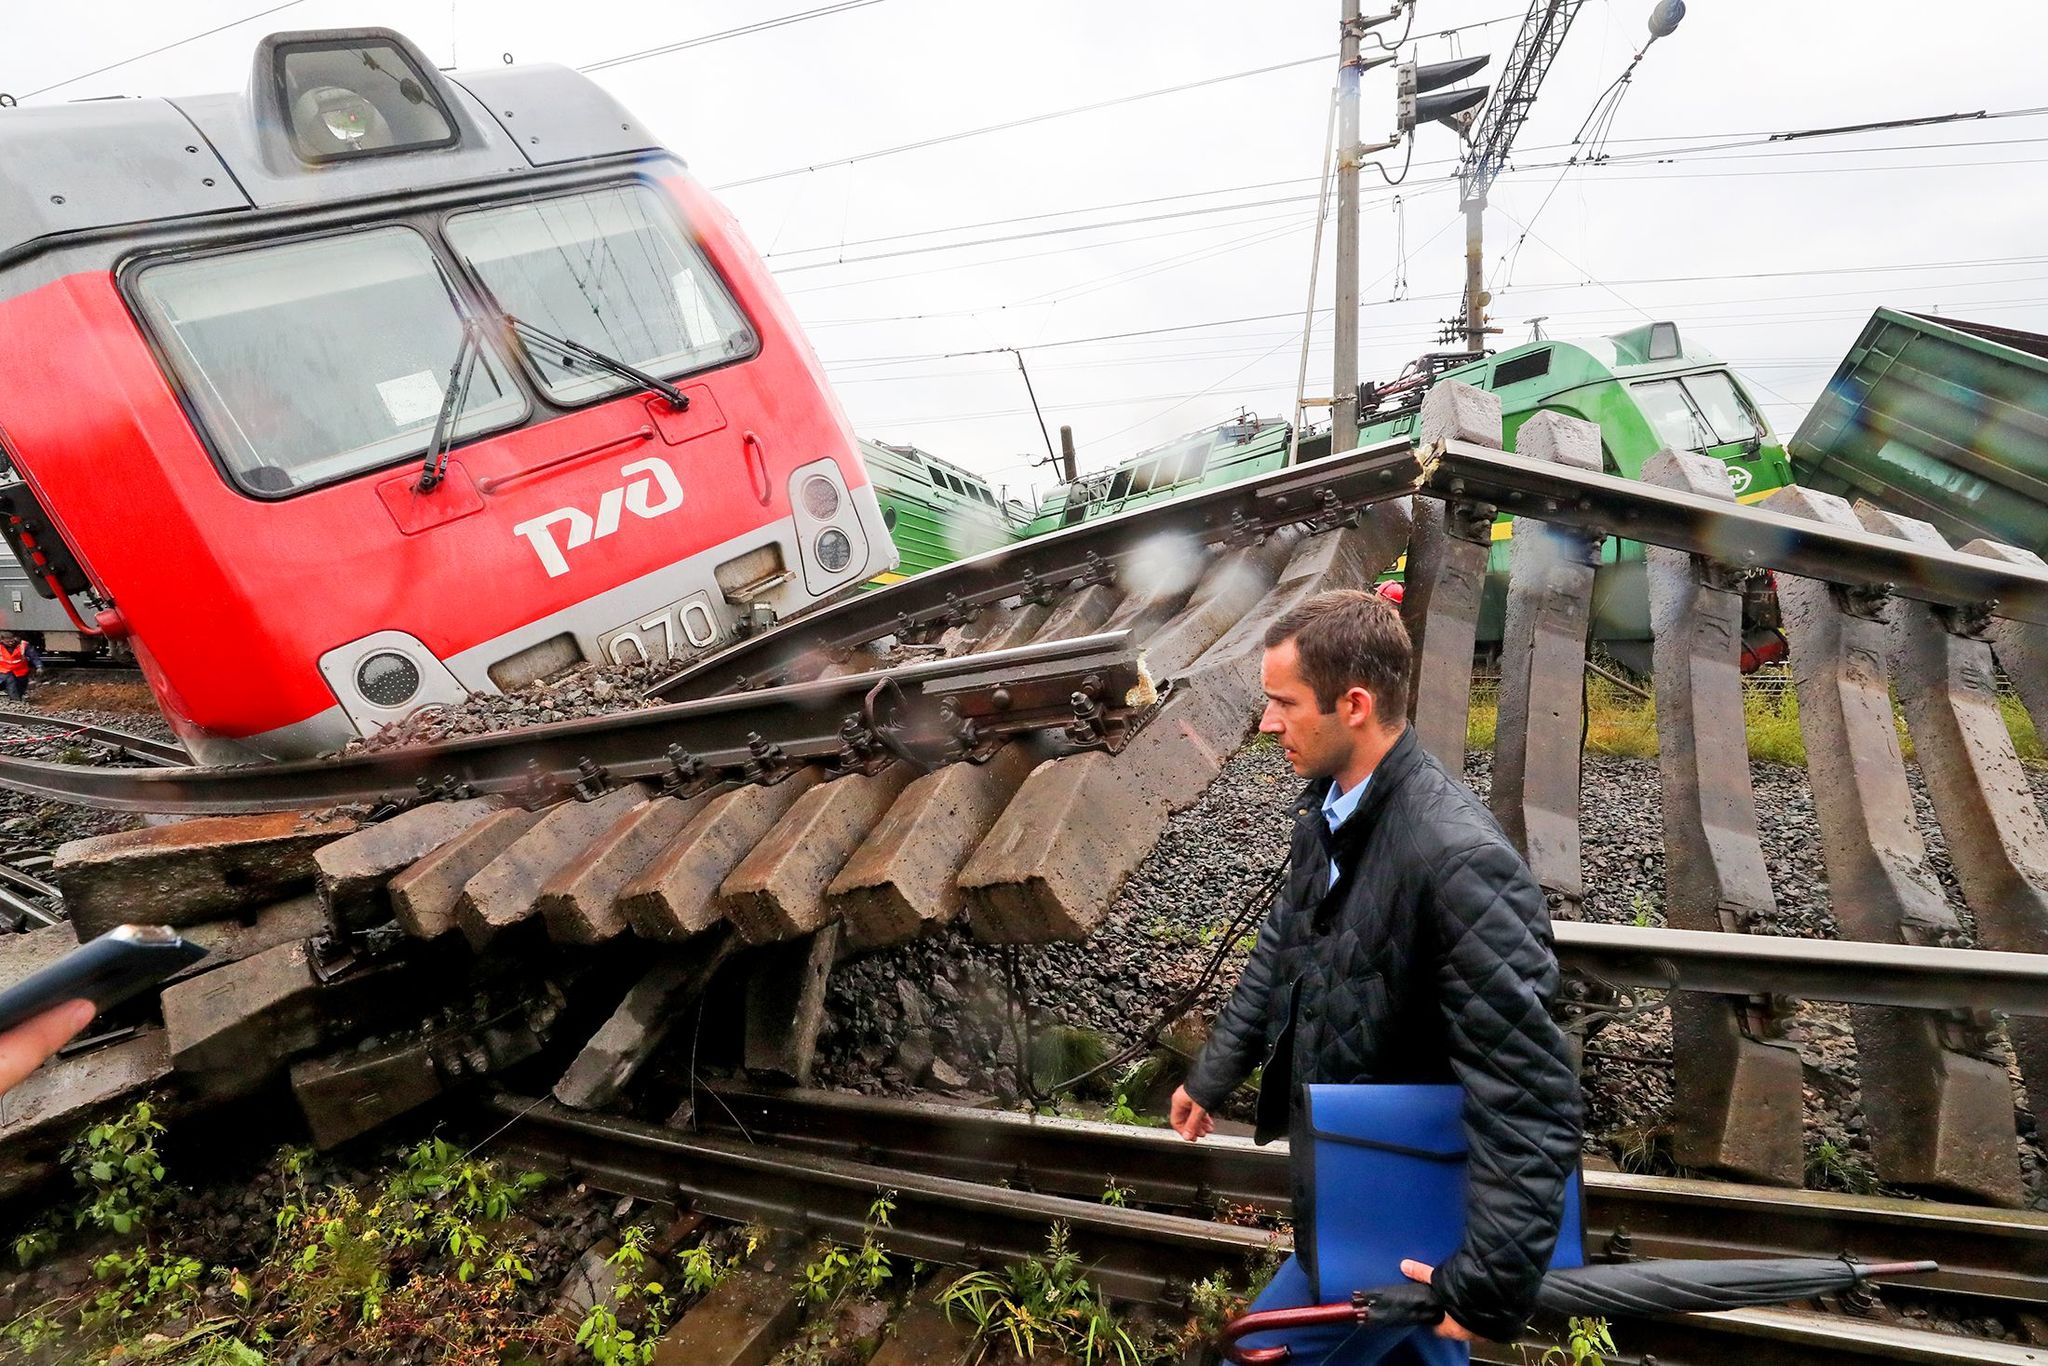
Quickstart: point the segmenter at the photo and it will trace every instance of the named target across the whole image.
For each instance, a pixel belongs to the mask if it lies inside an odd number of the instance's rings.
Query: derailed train
[[[368,29],[275,34],[259,44],[246,92],[191,98],[114,100],[0,110],[0,503],[0,528],[54,608],[78,610],[77,634],[127,640],[172,725],[204,762],[324,753],[428,703],[518,686],[584,659],[686,658],[857,585],[897,561],[853,434],[787,304],[732,219],[642,125],[586,77],[553,65],[441,73],[399,33]]]

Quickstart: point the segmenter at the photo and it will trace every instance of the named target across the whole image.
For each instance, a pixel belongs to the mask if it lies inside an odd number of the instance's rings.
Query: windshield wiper
[[[537,343],[559,353],[565,366],[578,365],[602,371],[629,381],[641,390],[659,395],[678,413],[689,407],[689,397],[673,384],[578,342],[553,335],[510,314],[505,314],[504,320],[529,347]]]
[[[450,374],[419,478],[414,487],[418,494],[428,494],[444,480],[447,459],[454,440],[454,430],[467,399],[476,365],[483,348],[481,325],[474,317],[463,317],[462,337]]]

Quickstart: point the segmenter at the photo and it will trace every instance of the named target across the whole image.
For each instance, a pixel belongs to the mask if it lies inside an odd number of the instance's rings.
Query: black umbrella
[[[1538,1288],[1537,1303],[1543,1309],[1566,1315],[1622,1315],[1651,1316],[1786,1303],[1846,1289],[1867,1279],[1938,1271],[1935,1261],[1870,1264],[1839,1258],[1789,1258],[1661,1260],[1584,1267],[1547,1274]]]
[[[1792,1302],[1851,1287],[1871,1277],[1889,1277],[1937,1271],[1937,1262],[1862,1263],[1845,1258],[1671,1259],[1575,1268],[1547,1273],[1538,1289],[1537,1306],[1557,1314],[1654,1316]],[[1221,1340],[1228,1360],[1246,1366],[1285,1362],[1292,1353],[1288,1347],[1245,1348],[1234,1344],[1249,1334],[1340,1323],[1386,1326],[1419,1325],[1440,1321],[1444,1311],[1425,1285],[1409,1283],[1356,1292],[1348,1302],[1262,1312],[1242,1316],[1226,1327]]]

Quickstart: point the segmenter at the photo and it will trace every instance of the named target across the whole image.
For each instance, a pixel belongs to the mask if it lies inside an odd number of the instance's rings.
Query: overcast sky
[[[1248,5],[1221,0],[874,0],[825,16],[593,72],[716,188],[772,262],[863,435],[922,446],[1019,488],[1045,479],[1044,445],[1012,356],[954,353],[1021,348],[1049,425],[1073,424],[1087,469],[1244,410],[1286,418],[1293,407],[1334,58],[846,165],[843,160],[942,135],[1335,52],[1338,2]],[[1550,336],[1596,335],[1664,317],[1745,373],[1780,435],[1788,435],[1877,304],[2048,331],[2048,253],[2040,246],[2048,114],[1715,150],[1777,131],[2040,104],[2048,4],[1957,0],[1935,8],[1896,0],[1696,0],[1677,34],[1651,48],[1614,120],[1607,164],[1564,169],[1574,133],[1644,38],[1650,0],[1586,0],[1493,198],[1486,251],[1502,345],[1525,341],[1538,315]],[[252,13],[262,0],[99,0],[89,7],[11,4],[0,88],[37,103],[108,94],[172,94],[242,88],[255,39],[275,29],[383,24],[403,30],[443,64],[551,61],[578,66],[822,6],[828,0],[729,0],[725,3],[309,0],[40,95],[28,92]],[[1426,127],[1398,190],[1368,170],[1363,214],[1362,375],[1387,379],[1434,341],[1462,282],[1462,232],[1450,175],[1456,135]],[[1409,50],[1430,61],[1461,52],[1507,55],[1522,0],[1420,0]],[[1392,67],[1366,75],[1362,125],[1368,142],[1392,132]],[[1330,393],[1329,313],[1311,333],[1307,393]],[[1332,242],[1326,233],[1317,307],[1330,308]]]

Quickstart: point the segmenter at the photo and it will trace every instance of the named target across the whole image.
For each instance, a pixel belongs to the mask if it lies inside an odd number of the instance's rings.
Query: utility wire
[[[771,261],[781,256],[829,251],[845,247],[867,246],[956,232],[963,232],[1071,216],[1076,214],[1126,209],[1242,191],[1261,190],[1316,184],[1318,177],[1295,177],[1280,180],[1228,186],[1077,207],[1073,209],[1040,212],[935,228],[921,229],[831,244],[788,248],[764,254],[763,259]]]
[[[1040,251],[977,259],[923,269],[908,270],[889,275],[843,279],[784,291],[790,297],[826,291],[863,287],[891,281],[981,268],[992,265],[1096,250],[1102,247],[1154,242],[1165,237],[1217,232],[1253,226],[1262,223],[1306,221],[1303,214],[1282,212],[1257,217],[1158,231],[1141,235],[1071,243]],[[956,311],[962,313],[997,311],[1010,305],[988,305]]]
[[[767,254],[764,259],[837,250],[843,247],[866,246],[1039,221],[1226,194],[1317,184],[1316,177],[1300,177],[1199,190],[917,230],[837,243],[789,248]],[[1947,142],[1925,142],[1854,148],[1820,148],[1726,157],[1703,154],[1722,148],[1657,147],[1638,154],[1607,157],[1601,166],[1625,168],[1638,162],[1655,163],[1690,161],[1777,161],[1795,157],[1850,156],[1896,151],[1926,151],[2037,145],[2048,138],[2016,138]],[[1524,164],[1503,172],[1503,178],[1587,163],[1567,161]],[[1844,171],[1882,171],[1923,168],[1920,164],[1838,168]],[[1722,144],[1726,147],[1764,147],[1772,140],[1761,137],[1751,142]],[[1201,212],[1227,212],[1239,204],[1202,206]],[[1420,167],[1456,165],[1450,158],[1416,163]],[[2030,164],[2020,161],[1941,164],[1980,165]]]
[[[131,64],[256,20],[303,4],[306,0],[285,0],[285,2],[122,59],[28,92],[19,98],[28,99]]]
[[[1314,329],[1315,303],[1331,179],[1333,148],[1341,88],[1332,89],[1326,121],[1326,137],[1315,227],[1315,238],[1311,254],[1307,296],[1301,330],[1301,351],[1297,376],[1288,464],[1298,464],[1299,440],[1311,338]]]
[[[881,3],[883,0],[839,0],[841,2],[780,16],[655,47],[639,50],[600,60],[577,68],[584,73],[606,70],[656,57],[787,26]]]
[[[1305,203],[1317,198],[1313,193],[1194,207],[1162,214],[1067,225],[1028,232],[950,242],[934,243],[830,261],[813,261],[779,268],[782,274],[994,244],[1079,233],[1098,228],[1140,225],[1172,219],[1195,218],[1271,206]],[[1818,168],[1814,170],[1777,172],[1764,170],[1688,173],[1645,173],[1608,177],[1624,181],[1669,179],[1736,178],[1790,174],[1849,174],[1890,173],[1936,169],[2038,164],[2039,157],[1971,162],[1899,164]],[[1936,150],[1954,147],[2031,145],[2048,142],[2048,138],[2023,138],[1959,144],[1910,144],[1876,148],[1834,149],[1768,154],[1752,157],[1700,157],[1706,161],[1749,160],[1771,161],[1790,156],[1848,156],[1881,151]],[[1503,173],[1503,179],[1553,169],[1596,166],[1626,168],[1638,160],[1676,163],[1690,158],[1691,153],[1683,149],[1661,149],[1638,158],[1612,158],[1596,163],[1583,162],[1545,163],[1515,168]],[[967,224],[955,229],[932,229],[871,239],[875,242],[907,239],[966,229]],[[1446,188],[1454,182],[1451,176],[1443,176],[1410,188],[1409,193],[1424,193]],[[1054,214],[1031,215],[1012,220],[987,220],[984,227],[1089,211],[1078,209]],[[1135,204],[1229,192],[1227,187],[1179,196],[1165,196]],[[1559,176],[1539,208],[1545,207],[1565,177]],[[1388,202],[1384,194],[1363,203]],[[1506,263],[1505,253],[1502,263],[1496,265],[1496,276]],[[1302,182],[1286,181],[1262,184],[1289,184]],[[899,275],[880,278],[899,279],[911,276]],[[881,280],[865,280],[852,283],[877,283]],[[803,250],[830,250],[822,246]],[[1762,141],[1743,145],[1762,145]]]
[[[1313,56],[1047,112],[842,157],[731,181],[710,187],[721,191],[764,183],[835,167],[850,165],[1141,101],[1203,88],[1330,60],[1336,54],[1324,53]]]
[[[1836,275],[1855,275],[2048,264],[2048,255],[1817,267],[1775,271],[1748,271],[1656,277],[1638,277],[1606,282],[1588,279],[1542,283],[1524,287],[1528,292],[1576,290],[1592,284],[1604,289],[1623,286],[1700,283]],[[1214,329],[1252,323],[1298,319],[1299,313],[1289,311],[1067,338],[1032,344],[1026,350],[1044,350]],[[1010,347],[991,347],[956,351],[858,357],[826,362],[829,369],[849,369],[1008,354]],[[1406,302],[1439,301],[1457,296],[1454,292],[1410,296]],[[1983,285],[2006,283],[1995,279],[1964,283]],[[1290,340],[1300,335],[1291,329],[1281,335]],[[1567,266],[1583,269],[1559,254]],[[1329,309],[1317,309],[1318,317],[1333,312]],[[1385,306],[1383,301],[1370,301],[1367,306]],[[1622,300],[1632,311],[1636,305]],[[1539,243],[1554,251],[1542,238]]]
[[[833,260],[782,267],[778,274],[786,275],[814,270],[951,250],[1060,236],[1108,228],[1148,224],[1202,216],[1225,210],[1247,210],[1312,202],[1319,198],[1314,193],[1243,202],[1217,208],[1196,208],[1121,219],[1110,220],[973,239],[959,242],[910,247]]]
[[[842,165],[849,165],[1021,127],[1300,67],[1329,61],[1338,54],[1324,53],[1304,58],[1048,112],[853,155],[731,181],[711,187],[717,191],[744,187]],[[1519,18],[1519,14],[1500,16],[1441,30],[1423,36],[1446,36]],[[876,3],[880,0],[860,0],[864,3]]]

